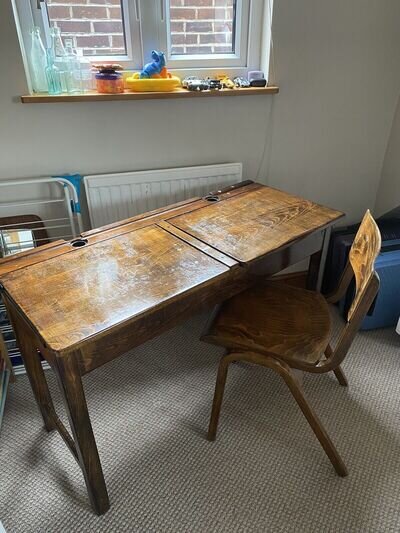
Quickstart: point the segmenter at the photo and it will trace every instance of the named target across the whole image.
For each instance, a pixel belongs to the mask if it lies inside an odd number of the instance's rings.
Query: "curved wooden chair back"
[[[347,315],[347,323],[340,336],[335,349],[330,356],[329,360],[316,367],[318,372],[330,371],[340,365],[347,353],[359,328],[375,299],[379,289],[379,277],[375,270],[375,261],[380,251],[381,245],[381,237],[379,229],[369,210],[367,210],[352,245],[348,262],[337,287],[333,294],[326,296],[328,303],[336,303],[344,297],[351,281],[355,277],[356,289],[354,298]]]
[[[349,254],[349,262],[352,268],[354,274],[356,286],[355,296],[348,312],[348,322],[352,319],[357,308],[361,303],[365,294],[369,283],[375,271],[374,269],[375,261],[381,250],[381,235],[377,225],[369,210],[365,214],[355,238]]]

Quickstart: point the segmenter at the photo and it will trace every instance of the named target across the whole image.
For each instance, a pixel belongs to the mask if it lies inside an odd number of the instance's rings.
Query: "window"
[[[232,76],[243,75],[250,69],[260,68],[260,62],[264,9],[269,10],[272,0],[14,0],[25,49],[29,49],[29,31],[33,25],[39,25],[50,44],[50,28],[54,26],[59,28],[63,39],[72,39],[76,47],[83,49],[83,53],[93,61],[110,61],[122,63],[127,69],[139,69],[150,60],[151,50],[156,49],[166,52],[169,69],[182,71],[178,75],[192,74],[200,69],[202,75],[212,75],[214,69],[223,70]]]
[[[235,52],[236,9],[237,0],[221,0],[217,2],[204,2],[204,0],[192,0],[188,3],[181,0],[171,0],[168,17],[171,56],[183,56],[215,54],[231,54]]]
[[[62,39],[73,38],[75,48],[82,48],[85,56],[127,56],[126,37],[124,27],[124,14],[121,0],[84,3],[78,0],[66,3],[65,0],[47,0],[47,25],[60,28]]]

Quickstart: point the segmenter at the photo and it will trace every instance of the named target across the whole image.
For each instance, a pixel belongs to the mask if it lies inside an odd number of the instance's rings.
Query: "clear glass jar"
[[[79,48],[75,50],[80,64],[80,83],[82,92],[90,92],[94,87],[93,73],[92,69],[92,65],[89,59],[83,55],[83,50]]]

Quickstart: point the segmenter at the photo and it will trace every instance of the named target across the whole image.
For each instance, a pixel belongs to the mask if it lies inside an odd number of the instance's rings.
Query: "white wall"
[[[382,172],[382,177],[378,192],[375,211],[378,216],[382,215],[394,209],[399,208],[400,204],[400,97],[399,99],[397,109],[394,119]]]
[[[399,52],[400,44],[400,1],[394,0],[276,0],[274,26],[276,61],[276,78],[281,88],[281,95],[210,99],[98,103],[22,105],[16,97],[26,91],[26,84],[9,1],[0,3],[0,48],[3,54],[2,74],[0,84],[0,179],[69,172],[91,173],[237,161],[243,161],[245,177],[260,177],[271,184],[346,211],[352,220],[360,216],[365,208],[373,205],[400,84]]]
[[[346,212],[351,220],[360,219],[365,209],[373,206],[400,85],[400,2],[396,0],[276,0],[275,6],[274,24],[277,78],[281,87],[281,95],[274,100],[273,139],[269,171],[271,184],[341,209]]]
[[[141,169],[221,162],[243,161],[246,175],[254,176],[257,172],[261,154],[264,147],[265,117],[272,102],[270,97],[247,97],[182,101],[183,100],[64,104],[26,105],[19,103],[15,97],[27,91],[19,49],[10,7],[8,2],[1,2],[0,25],[0,46],[6,61],[0,83],[0,102],[1,110],[0,135],[1,139],[0,178],[5,178],[76,171],[87,173]]]

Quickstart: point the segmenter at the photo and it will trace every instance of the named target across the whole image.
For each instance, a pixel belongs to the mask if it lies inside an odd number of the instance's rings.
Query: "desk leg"
[[[323,278],[325,267],[331,232],[331,228],[327,228],[324,232],[324,237],[322,247],[319,251],[311,255],[307,277],[306,287],[310,290],[314,290],[320,292],[322,287]]]
[[[54,418],[55,413],[53,404],[41,363],[35,339],[29,328],[20,317],[17,312],[12,309],[11,305],[7,305],[7,313],[11,321],[27,374],[38,406],[43,418],[46,430],[51,431],[55,429]]]
[[[56,373],[64,399],[67,411],[79,461],[84,477],[90,501],[95,512],[99,515],[103,514],[109,509],[110,505],[103,473],[89,415],[83,387],[76,353],[72,352],[70,354],[57,358],[57,366]]]

